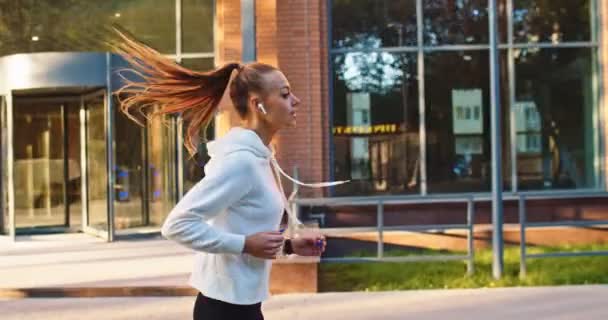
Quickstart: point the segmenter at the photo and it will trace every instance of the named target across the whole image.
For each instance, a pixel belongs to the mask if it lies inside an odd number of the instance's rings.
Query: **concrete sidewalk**
[[[23,288],[92,288],[111,287],[115,288],[152,287],[187,287],[187,281],[192,265],[192,252],[172,242],[163,240],[159,237],[149,239],[121,241],[111,243],[83,234],[60,234],[52,235],[21,237],[15,243],[5,237],[0,239],[0,290]]]
[[[192,251],[171,242],[157,238],[109,243],[83,234],[52,235],[23,237],[14,243],[5,237],[0,239],[0,298],[0,307],[2,319],[135,319],[187,319],[191,317],[194,291],[186,285],[192,262]],[[573,286],[569,287],[413,291],[370,293],[358,292],[346,293],[298,294],[274,295],[264,306],[266,319],[390,319],[435,319],[439,318],[460,319],[608,319],[608,286]],[[37,294],[44,296],[90,296],[98,298],[28,298]],[[60,294],[47,289],[68,290]],[[30,287],[40,291],[27,291]],[[14,296],[23,299],[6,299]],[[111,298],[98,296],[120,296]]]
[[[594,320],[608,320],[608,286],[573,286],[567,287],[478,289],[460,290],[435,290],[371,293],[358,292],[354,293],[293,294],[274,296],[262,306],[267,320],[307,320],[311,319],[320,320],[347,319],[352,320],[442,319],[461,320],[481,319],[506,320],[542,320],[546,319],[569,320],[577,319]],[[112,319],[116,320],[139,319],[153,320],[168,319],[191,319],[194,297],[140,297],[138,298],[75,298],[0,300],[1,319],[6,320],[42,320],[50,319],[73,320],[79,319],[96,320]]]

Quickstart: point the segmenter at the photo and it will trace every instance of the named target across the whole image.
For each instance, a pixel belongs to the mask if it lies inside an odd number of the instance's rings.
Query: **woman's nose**
[[[294,101],[292,105],[295,106],[299,104],[300,104],[301,100],[296,96],[292,94],[293,98],[293,102]]]

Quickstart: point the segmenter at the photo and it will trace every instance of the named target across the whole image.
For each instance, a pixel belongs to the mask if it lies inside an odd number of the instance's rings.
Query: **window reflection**
[[[187,53],[192,52],[212,52],[214,39],[213,34],[214,10],[214,0],[182,0],[182,11],[183,51]]]
[[[428,84],[425,89],[427,117],[428,192],[453,192],[489,190],[490,174],[490,131],[489,118],[490,112],[488,51],[465,51],[463,52],[445,52],[429,54],[425,56],[425,76]]]
[[[359,49],[398,46],[415,45],[417,33],[416,4],[416,0],[359,0],[355,1],[343,0],[334,0],[332,7],[333,27],[332,31],[333,47],[342,48],[346,47]]]
[[[553,0],[549,1],[529,0],[514,0],[513,25],[514,23],[514,42],[527,42],[532,43],[543,42],[560,43],[566,41],[589,41],[591,29],[590,20],[590,0]]]
[[[335,157],[334,173],[337,179],[351,179],[352,183],[336,187],[336,194],[347,194],[402,193],[418,192],[419,188],[419,117],[418,112],[417,63],[415,54],[405,54],[352,52],[342,55],[335,55],[334,60],[335,91],[334,96],[334,118],[332,132],[334,137]]]
[[[132,121],[123,113],[115,109],[114,121],[115,133],[114,149],[115,155],[115,184],[114,188],[115,192],[115,225],[117,230],[133,227],[145,225],[146,221],[144,213],[143,197],[144,187],[144,161],[143,157],[144,149],[144,144],[143,139],[144,129]]]
[[[521,189],[564,188],[582,188],[594,186],[596,172],[594,162],[597,154],[594,142],[594,105],[592,78],[593,74],[592,63],[593,56],[592,49],[527,49],[517,50],[515,59],[516,83],[516,99],[515,108],[517,131],[518,180]]]
[[[488,43],[488,23],[487,0],[432,0],[428,1],[423,1],[424,19],[424,41],[425,45],[467,44],[481,44]]]

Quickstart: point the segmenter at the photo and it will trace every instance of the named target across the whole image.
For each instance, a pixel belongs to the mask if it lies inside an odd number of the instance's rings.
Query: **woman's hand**
[[[307,232],[305,235],[300,235],[296,237],[291,240],[292,247],[294,254],[302,256],[319,256],[325,251],[326,243],[325,237],[321,234]]]
[[[277,254],[283,243],[284,237],[280,232],[261,232],[246,237],[245,244],[243,252],[259,258],[266,259],[276,259]]]

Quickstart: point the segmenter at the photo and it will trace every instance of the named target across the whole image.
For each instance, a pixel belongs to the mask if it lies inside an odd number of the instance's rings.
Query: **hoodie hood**
[[[285,194],[281,181],[281,175],[298,185],[309,187],[318,188],[333,186],[349,182],[347,181],[324,182],[318,183],[305,183],[293,178],[283,171],[278,162],[274,157],[270,148],[266,146],[258,135],[252,130],[239,127],[232,127],[228,133],[214,141],[207,143],[208,154],[212,158],[221,158],[231,153],[241,151],[246,151],[250,152],[261,159],[269,160],[271,167],[274,172],[275,178],[288,215],[288,234],[292,235],[295,230],[303,226],[298,218],[297,213],[292,210],[291,205]],[[294,188],[294,193],[288,198],[292,199],[296,195],[297,189]]]
[[[260,158],[266,159],[270,159],[272,155],[271,150],[263,143],[261,139],[254,131],[240,127],[232,127],[225,135],[218,139],[207,143],[207,147],[208,153],[211,158],[220,158],[237,151],[248,151]]]

